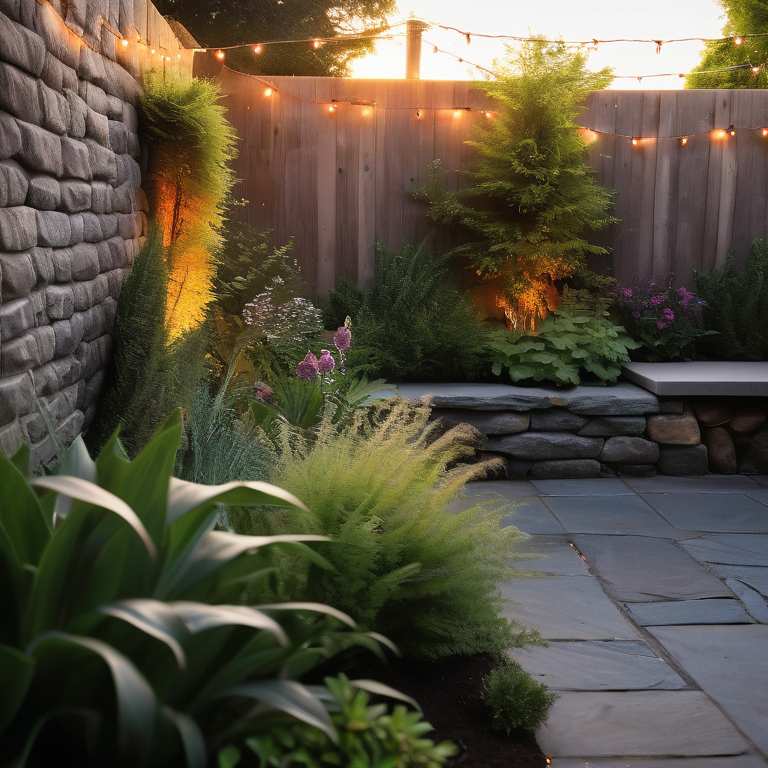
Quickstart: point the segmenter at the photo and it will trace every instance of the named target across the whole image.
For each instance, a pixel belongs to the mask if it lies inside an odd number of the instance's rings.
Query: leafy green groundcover
[[[323,732],[331,744],[340,738],[325,705],[326,689],[311,690],[296,681],[304,672],[353,644],[379,651],[384,638],[347,630],[355,623],[342,612],[318,603],[264,603],[257,598],[266,575],[262,550],[274,548],[304,557],[321,567],[325,562],[304,542],[325,540],[319,535],[240,536],[214,529],[219,504],[288,506],[305,509],[297,498],[275,486],[257,482],[233,482],[218,486],[200,486],[171,477],[181,434],[181,418],[175,413],[133,462],[128,461],[115,434],[94,463],[79,439],[64,460],[60,475],[27,480],[28,450],[23,448],[11,461],[0,454],[0,616],[0,760],[3,766],[206,766],[220,749],[264,732],[268,726],[298,720]],[[252,604],[238,604],[247,586]]]

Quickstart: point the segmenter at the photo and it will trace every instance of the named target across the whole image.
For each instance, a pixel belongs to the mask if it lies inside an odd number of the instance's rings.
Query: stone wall
[[[61,446],[70,442],[92,419],[111,345],[111,331],[122,283],[147,233],[147,201],[141,189],[141,160],[136,103],[141,90],[140,76],[149,65],[189,68],[191,52],[185,52],[153,6],[126,0],[72,0],[66,3],[31,0],[0,0],[0,448],[10,454],[24,442],[31,446],[34,464],[51,460]]]
[[[622,382],[612,387],[576,387],[569,390],[476,384],[462,385],[398,385],[398,394],[407,399],[426,399],[433,407],[433,418],[439,418],[448,426],[468,422],[487,437],[479,458],[495,456],[505,459],[506,476],[512,479],[556,479],[618,475],[649,476],[658,473],[679,476],[694,476],[709,473],[768,474],[768,429],[765,425],[768,404],[762,400],[748,401],[743,398],[661,398],[631,383]]]

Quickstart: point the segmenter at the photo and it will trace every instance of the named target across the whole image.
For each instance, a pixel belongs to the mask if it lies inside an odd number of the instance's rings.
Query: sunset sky
[[[698,37],[720,37],[723,23],[722,10],[715,0],[591,0],[584,2],[569,0],[542,0],[525,3],[513,0],[398,0],[399,20],[412,16],[472,33],[521,36],[532,34],[570,41],[623,38],[664,39]],[[611,87],[625,89],[671,89],[683,87],[680,77],[647,77],[659,73],[687,73],[700,59],[701,41],[666,43],[658,55],[654,43],[604,43],[590,53],[589,66],[593,70],[606,66],[614,67],[616,75],[631,76],[616,79]],[[462,34],[433,27],[424,33],[421,75],[423,79],[476,79],[483,75],[465,62],[469,61],[488,67],[504,50],[504,41],[471,36],[469,45]],[[376,53],[357,62],[354,71],[356,77],[403,77],[405,67],[405,38],[377,42]],[[434,45],[464,59],[464,63],[449,55],[433,52]]]

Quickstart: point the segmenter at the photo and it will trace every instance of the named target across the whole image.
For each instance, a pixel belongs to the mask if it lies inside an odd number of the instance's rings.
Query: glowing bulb
[[[127,47],[129,43],[127,39],[122,39],[122,45],[123,47]]]
[[[165,58],[167,62],[170,62],[171,61],[171,57],[170,56],[166,56]]]
[[[681,140],[681,144],[682,146],[686,146],[688,142],[688,137],[682,137]]]
[[[219,50],[216,55],[216,56],[219,60],[223,60],[225,56],[224,52],[220,50]]]
[[[273,92],[272,88],[268,88],[264,91],[264,95],[267,97],[271,96]]]
[[[454,111],[454,117],[460,117],[461,113],[461,110],[458,109]]]
[[[726,133],[723,129],[715,131],[715,135],[716,137],[721,139],[725,137]]]
[[[492,118],[492,113],[487,111],[483,114],[485,114],[486,118]]]
[[[755,66],[751,67],[751,69],[752,73],[753,71],[753,74],[758,74],[760,71],[760,66]]]
[[[176,59],[177,57],[177,61],[180,61],[181,59],[181,54],[177,54]]]
[[[333,104],[329,106],[329,113],[333,113],[335,110],[337,105]]]
[[[321,40],[317,39],[316,38],[313,42],[313,45],[315,49],[319,49],[322,45],[323,44]]]
[[[254,46],[253,50],[254,54],[261,54],[262,50],[262,46],[259,44],[258,44]]]
[[[743,41],[743,37],[738,36],[733,39],[734,44],[738,46],[742,45]]]
[[[153,56],[156,52],[156,49],[154,48],[152,48],[150,52]]]
[[[637,138],[633,137],[632,136],[631,141],[632,145],[638,145],[639,141]]]
[[[763,128],[762,131],[762,136],[766,137],[767,135],[768,137],[768,128]]]

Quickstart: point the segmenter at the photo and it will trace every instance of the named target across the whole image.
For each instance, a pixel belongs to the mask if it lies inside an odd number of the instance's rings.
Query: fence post
[[[428,28],[428,25],[423,22],[413,19],[409,19],[406,24],[406,32],[407,36],[406,49],[406,79],[420,79],[420,74],[421,53],[422,41],[422,32]]]

